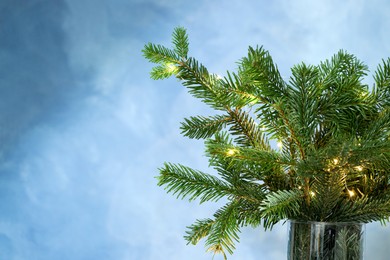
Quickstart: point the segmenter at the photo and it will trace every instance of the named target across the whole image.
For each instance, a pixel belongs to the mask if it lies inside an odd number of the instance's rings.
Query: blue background
[[[204,252],[202,242],[197,246],[187,246],[183,238],[187,226],[199,218],[210,217],[220,204],[210,203],[200,204],[177,200],[156,185],[157,168],[165,161],[177,162],[208,172],[202,141],[189,140],[180,136],[180,121],[185,117],[198,114],[207,115],[211,112],[206,106],[191,97],[176,79],[153,81],[148,77],[152,64],[142,58],[141,50],[147,42],[169,45],[174,26],[185,26],[188,30],[190,41],[190,55],[198,58],[214,73],[225,75],[227,69],[234,70],[236,61],[245,56],[248,46],[263,45],[271,54],[286,80],[290,75],[289,67],[302,61],[313,64],[330,57],[340,49],[346,49],[367,63],[373,72],[380,59],[390,57],[390,3],[384,0],[314,1],[308,0],[286,1],[258,1],[113,0],[107,1],[77,0],[1,0],[0,5],[0,254],[0,259],[130,259],[139,260],[212,259],[212,255]],[[241,242],[231,259],[255,259],[278,260],[286,258],[287,225],[278,225],[270,233],[260,229],[243,228]],[[365,251],[367,259],[388,259],[390,230],[376,223],[367,225]],[[373,81],[369,75],[366,82],[371,85]]]

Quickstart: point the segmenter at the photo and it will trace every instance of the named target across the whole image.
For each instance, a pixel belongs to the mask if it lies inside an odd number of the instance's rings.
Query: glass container
[[[364,232],[365,224],[361,223],[347,222],[332,223],[330,222],[306,222],[293,220],[289,220],[288,260],[363,260]]]

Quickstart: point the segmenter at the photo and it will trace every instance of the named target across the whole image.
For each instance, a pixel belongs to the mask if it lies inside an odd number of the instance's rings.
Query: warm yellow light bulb
[[[339,159],[338,158],[334,158],[333,161],[334,164],[338,164],[339,163]]]
[[[357,166],[354,168],[358,171],[363,171],[363,167],[361,166]]]
[[[355,192],[351,190],[348,190],[348,193],[350,197],[351,197],[355,196]]]
[[[315,192],[311,191],[310,190],[310,194],[313,198],[315,196]]]
[[[235,149],[228,149],[226,153],[228,157],[229,156],[232,156],[236,154],[237,152],[237,150]]]
[[[175,73],[177,70],[177,68],[175,64],[171,63],[167,63],[165,66],[166,70],[171,73]]]

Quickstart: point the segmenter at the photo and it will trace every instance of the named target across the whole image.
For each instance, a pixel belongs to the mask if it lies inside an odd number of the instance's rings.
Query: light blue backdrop
[[[210,217],[219,205],[206,203],[202,205],[177,200],[156,186],[157,169],[164,161],[179,162],[208,172],[206,159],[203,155],[203,144],[180,136],[179,123],[185,116],[210,113],[207,107],[188,95],[176,79],[156,82],[149,79],[149,70],[153,67],[142,58],[141,50],[146,42],[169,44],[174,26],[186,26],[190,37],[190,54],[198,58],[213,72],[221,74],[235,68],[235,62],[246,54],[248,45],[262,45],[270,51],[285,78],[290,76],[289,68],[298,62],[316,63],[331,56],[340,49],[345,49],[356,55],[374,69],[381,59],[390,56],[390,3],[384,0],[314,1],[309,0],[289,1],[251,1],[115,0],[105,1],[81,0],[2,0],[0,4],[0,203],[0,259],[65,260],[71,259],[190,260],[212,259],[212,255],[205,253],[203,245],[187,246],[182,237],[186,226],[192,224],[196,218]],[[231,259],[255,259],[278,260],[286,258],[287,226],[278,226],[271,232],[264,233],[261,229],[243,229],[241,241]],[[367,226],[366,247],[367,259],[387,259],[390,254],[390,229],[371,223]],[[373,84],[370,76],[366,82]]]

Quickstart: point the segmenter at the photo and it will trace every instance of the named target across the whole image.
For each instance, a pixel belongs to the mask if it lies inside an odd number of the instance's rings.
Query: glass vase
[[[291,220],[290,219],[289,224],[288,260],[363,260],[364,223],[356,223],[342,222],[338,223],[322,222],[306,222]]]

